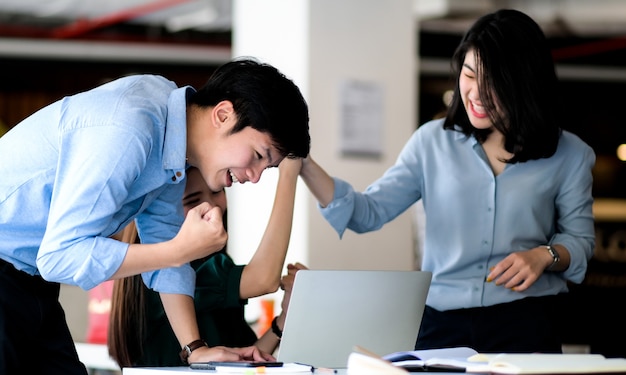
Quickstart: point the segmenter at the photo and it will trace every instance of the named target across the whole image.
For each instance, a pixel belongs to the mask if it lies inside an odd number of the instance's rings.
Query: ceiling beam
[[[18,38],[0,38],[0,57],[39,59],[46,59],[94,61],[165,63],[174,65],[199,64],[220,65],[232,59],[232,51],[230,47],[151,44],[146,43],[77,41]]]
[[[191,1],[189,0],[160,0],[150,3],[144,4],[119,11],[113,13],[90,19],[79,19],[68,25],[56,28],[51,31],[51,38],[62,39],[73,38],[87,33],[91,31],[99,29],[140,17],[157,11],[173,7]]]

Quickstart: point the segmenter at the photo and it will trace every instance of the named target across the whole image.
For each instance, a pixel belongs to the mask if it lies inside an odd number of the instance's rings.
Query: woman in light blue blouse
[[[432,284],[415,349],[455,346],[470,346],[482,352],[561,352],[561,343],[558,330],[560,296],[568,291],[567,282],[581,283],[595,244],[592,210],[592,170],[595,160],[594,151],[574,134],[563,130],[557,79],[552,58],[543,31],[530,17],[516,10],[500,10],[480,18],[464,36],[452,59],[457,82],[447,118],[428,122],[418,128],[400,153],[395,164],[363,192],[357,192],[346,181],[331,177],[309,157],[303,164],[301,175],[319,202],[322,214],[341,236],[347,228],[359,233],[377,230],[421,199],[424,205],[426,220],[422,269],[433,272]]]

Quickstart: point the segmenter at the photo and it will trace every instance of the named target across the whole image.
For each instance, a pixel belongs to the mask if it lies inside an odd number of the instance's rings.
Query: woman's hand
[[[285,157],[278,166],[280,176],[287,176],[297,178],[301,170],[303,163],[303,158],[291,158]]]
[[[292,290],[295,277],[297,271],[309,268],[298,262],[293,264],[288,264],[287,267],[288,273],[281,278],[281,287],[284,291],[283,298],[281,304],[281,308],[282,310],[280,314],[277,318],[277,324],[281,331],[284,327],[284,323],[287,312]]]
[[[538,280],[546,269],[552,262],[552,258],[547,251],[545,246],[540,246],[529,250],[514,252],[510,254],[492,268],[487,277],[488,282],[495,282],[496,285],[501,285],[512,290],[520,292],[527,290],[534,282]],[[569,256],[563,256],[567,251],[561,246],[552,246],[564,249],[558,252],[563,260],[562,269],[566,268],[569,263]]]
[[[231,348],[223,346],[216,346],[214,347],[199,348],[193,351],[188,359],[189,363],[196,362],[219,361],[245,361],[249,360],[256,361],[275,361],[276,359],[270,354],[261,351],[255,346],[251,346],[239,348]]]

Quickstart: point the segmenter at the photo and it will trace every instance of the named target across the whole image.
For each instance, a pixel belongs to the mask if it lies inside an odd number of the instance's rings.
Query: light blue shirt
[[[0,139],[0,257],[21,270],[33,275],[38,274],[50,281],[77,285],[84,289],[89,289],[110,278],[122,264],[129,245],[109,238],[134,219],[143,242],[152,243],[169,240],[176,235],[184,219],[181,200],[184,188],[186,149],[186,95],[194,89],[190,87],[178,88],[175,83],[158,76],[138,75],[119,79],[86,92],[64,98],[38,111],[14,127]],[[193,295],[195,274],[189,265],[142,274],[146,285],[159,291]]]
[[[556,153],[550,158],[506,165],[505,171],[495,177],[482,147],[474,137],[468,137],[460,132],[442,129],[442,120],[434,120],[418,128],[400,153],[396,163],[362,193],[356,191],[345,181],[335,178],[334,200],[320,211],[341,237],[347,228],[359,233],[377,230],[422,198],[426,217],[424,250],[422,268],[434,274],[426,304],[441,310],[487,306],[531,296],[553,295],[567,290],[566,280],[578,283],[582,282],[595,245],[594,222],[592,211],[592,170],[596,157],[592,149],[572,133],[562,132]],[[485,281],[489,270],[510,253],[530,249],[545,244],[561,244],[569,250],[572,262],[565,272],[546,272],[525,292],[516,292]]]

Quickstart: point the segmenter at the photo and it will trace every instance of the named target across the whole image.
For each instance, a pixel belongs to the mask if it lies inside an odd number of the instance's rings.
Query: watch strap
[[[208,347],[207,343],[203,340],[201,339],[197,339],[199,340],[195,340],[188,344],[184,346],[179,354],[180,358],[183,363],[188,364],[188,359],[192,352],[197,349],[204,346],[204,347]]]
[[[277,318],[279,317],[275,317],[272,321],[271,326],[272,332],[277,336],[279,340],[282,338],[282,330],[278,327],[277,322]]]

